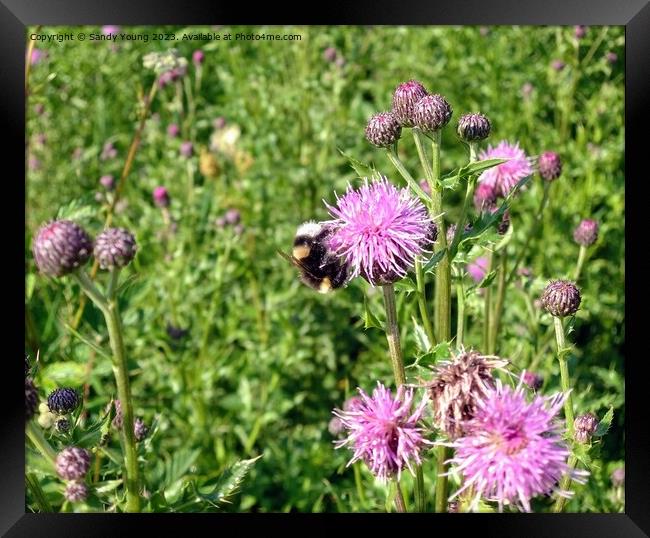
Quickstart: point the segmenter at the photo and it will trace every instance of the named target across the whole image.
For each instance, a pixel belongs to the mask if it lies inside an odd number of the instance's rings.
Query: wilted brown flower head
[[[495,368],[503,368],[509,361],[495,356],[484,356],[475,351],[462,351],[451,361],[444,361],[434,368],[434,376],[428,387],[434,414],[433,419],[435,426],[444,432],[452,440],[462,436],[465,422],[473,417],[476,410],[477,401],[491,388],[496,386],[491,371]]]

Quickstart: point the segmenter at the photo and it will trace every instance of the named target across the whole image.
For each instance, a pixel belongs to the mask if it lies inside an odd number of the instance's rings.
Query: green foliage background
[[[297,225],[306,220],[328,218],[324,205],[358,178],[339,149],[401,182],[387,158],[365,141],[363,130],[370,114],[390,107],[392,91],[399,82],[415,78],[450,101],[455,115],[443,134],[442,173],[467,163],[467,150],[455,135],[455,120],[464,112],[482,110],[494,124],[490,141],[516,140],[531,157],[550,149],[563,156],[563,176],[554,183],[542,230],[525,262],[535,274],[530,297],[537,297],[548,280],[570,274],[579,254],[571,233],[582,218],[596,218],[602,228],[580,278],[584,304],[575,319],[570,367],[578,383],[574,396],[577,409],[602,415],[612,406],[614,422],[592,462],[592,477],[569,504],[568,511],[619,511],[608,476],[624,460],[624,33],[621,27],[590,27],[578,46],[571,27],[354,27],[128,27],[130,33],[244,32],[301,34],[301,41],[161,42],[73,42],[37,44],[48,56],[32,68],[27,127],[31,156],[40,162],[27,174],[26,265],[26,352],[41,359],[36,381],[42,399],[56,386],[89,387],[85,409],[97,421],[115,389],[110,363],[68,329],[79,303],[79,291],[68,279],[50,280],[37,275],[30,248],[36,228],[62,211],[96,234],[103,228],[104,210],[95,197],[102,174],[119,176],[137,121],[140,99],[155,77],[141,66],[144,53],[175,47],[188,59],[199,45],[205,52],[200,88],[190,60],[187,78],[191,99],[180,84],[181,109],[174,84],[159,91],[123,195],[128,203],[113,221],[134,231],[140,248],[123,297],[125,335],[136,413],[155,426],[141,453],[148,489],[155,494],[150,509],[166,510],[185,494],[190,480],[209,486],[235,461],[260,456],[226,511],[384,511],[385,493],[364,468],[345,468],[350,452],[335,449],[327,426],[333,410],[359,386],[370,391],[377,380],[393,382],[383,332],[363,326],[364,294],[369,295],[368,308],[381,318],[380,295],[359,280],[334,295],[322,296],[303,286],[275,249],[289,250]],[[510,358],[517,369],[529,367],[536,350],[524,301],[513,288],[507,298],[498,354]],[[250,168],[216,155],[223,173],[213,180],[198,172],[199,147],[208,145],[218,115],[242,130],[236,147],[253,159]],[[513,203],[511,253],[524,243],[542,192],[537,176]],[[412,296],[397,294],[407,365],[420,353],[410,317],[418,312]],[[179,227],[168,243],[160,239],[164,219],[150,197],[157,184],[171,191],[171,215]],[[78,332],[83,338],[109,349],[100,312],[87,305]],[[536,370],[544,376],[544,394],[559,390],[559,373],[551,346],[537,358]],[[30,451],[28,466],[37,472],[53,505],[61,505],[62,483],[39,470],[38,457]],[[469,345],[480,346],[480,296],[469,296]],[[245,231],[241,236],[213,224],[229,207],[240,210]],[[415,174],[420,163],[407,131],[400,155]],[[448,193],[444,204],[451,222],[459,213],[461,193]],[[333,45],[346,61],[343,67],[326,61],[322,52]],[[172,341],[165,330],[168,322],[190,331],[181,341]],[[182,140],[193,141],[196,153],[189,161],[178,154]],[[100,32],[97,27],[47,28],[39,32]],[[111,140],[119,153],[115,159],[101,160],[102,146]],[[425,467],[425,484],[431,488],[435,477],[433,457]],[[165,130],[171,122],[181,124],[181,136],[170,139]],[[552,320],[542,314],[536,327],[544,333]],[[555,58],[567,63],[559,73],[550,66]],[[619,55],[613,65],[604,57],[609,50]],[[363,488],[362,499],[355,484],[355,472]],[[532,84],[529,97],[521,88]]]

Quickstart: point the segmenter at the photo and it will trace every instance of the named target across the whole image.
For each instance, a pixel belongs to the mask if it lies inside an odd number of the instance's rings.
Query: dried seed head
[[[581,295],[579,290],[574,283],[566,280],[556,280],[550,282],[546,287],[541,297],[541,305],[552,315],[558,317],[565,317],[575,314],[579,308],[581,301]]]
[[[428,387],[433,406],[435,426],[447,434],[449,438],[453,440],[463,435],[465,422],[473,418],[478,400],[485,394],[487,390],[495,386],[491,370],[495,368],[502,368],[507,364],[507,360],[492,356],[483,356],[474,351],[467,352],[463,351],[451,361],[445,361],[434,369],[434,376]]]
[[[69,273],[86,263],[92,252],[92,240],[84,230],[74,222],[67,220],[52,221],[40,228],[33,242],[33,252],[36,265],[41,273],[50,276],[59,277]]]

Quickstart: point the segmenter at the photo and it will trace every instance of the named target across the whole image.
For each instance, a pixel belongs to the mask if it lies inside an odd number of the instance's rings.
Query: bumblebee
[[[348,281],[348,265],[328,246],[328,241],[333,232],[332,226],[311,221],[299,225],[294,238],[292,256],[279,251],[277,252],[300,270],[300,278],[303,283],[321,293],[328,293],[346,285]]]

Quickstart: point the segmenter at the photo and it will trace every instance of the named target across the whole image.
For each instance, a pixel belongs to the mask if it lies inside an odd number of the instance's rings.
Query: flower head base
[[[580,291],[574,283],[564,280],[556,280],[549,283],[545,289],[541,297],[542,306],[552,315],[558,317],[565,317],[575,314],[579,308],[581,301],[581,296]]]
[[[90,455],[87,450],[77,447],[67,447],[57,455],[55,464],[57,473],[63,480],[77,480],[83,478],[87,472],[90,466]]]
[[[335,219],[327,223],[334,225],[335,231],[330,239],[330,247],[340,256],[344,258],[352,270],[351,277],[361,276],[374,286],[392,283],[404,277],[409,269],[413,267],[416,256],[421,255],[430,244],[434,236],[432,229],[434,225],[428,215],[425,206],[405,188],[398,189],[385,178],[371,183],[366,182],[356,191],[350,185],[344,197],[338,198],[336,207],[326,204],[330,213]]]
[[[498,196],[506,197],[514,187],[524,179],[533,173],[533,169],[524,151],[519,147],[518,143],[513,145],[504,140],[499,143],[496,147],[488,146],[487,151],[482,151],[479,157],[481,160],[492,159],[506,159],[506,162],[484,171],[479,177],[479,183],[486,183],[493,186]]]
[[[484,115],[480,113],[474,113],[472,114],[466,114],[460,117],[457,128],[457,133],[461,139],[467,142],[473,142],[485,139],[489,136],[491,128],[491,124],[488,118]]]
[[[402,128],[399,122],[393,113],[389,112],[382,112],[372,116],[368,122],[365,132],[366,139],[372,144],[378,147],[390,147],[400,138]]]
[[[430,133],[440,130],[450,121],[452,114],[452,107],[444,97],[438,94],[425,96],[417,102],[413,110],[414,125],[424,132]]]
[[[479,500],[497,501],[500,512],[506,502],[526,512],[531,512],[530,499],[538,495],[549,494],[557,489],[557,484],[564,474],[571,472],[566,462],[570,452],[562,438],[562,424],[554,419],[562,407],[566,394],[561,393],[545,398],[537,395],[530,404],[526,400],[521,381],[516,389],[502,385],[498,379],[495,388],[489,391],[478,403],[474,418],[466,424],[466,434],[451,445],[457,450],[450,461],[462,475],[464,484],[451,498],[471,488],[474,496],[471,503],[472,509],[476,510]],[[585,472],[573,472],[572,478],[579,481]],[[565,497],[569,492],[557,492]]]
[[[403,127],[413,127],[415,123],[414,118],[414,106],[428,93],[424,87],[419,81],[411,80],[397,86],[393,94],[392,107],[392,111],[395,116]]]
[[[50,223],[40,228],[33,242],[33,251],[35,262],[40,272],[48,276],[58,277],[69,273],[86,263],[92,252],[92,240],[84,230],[74,222],[67,220],[59,220]]]
[[[137,251],[137,246],[134,236],[127,230],[123,228],[108,228],[97,236],[94,253],[102,269],[111,269],[124,267],[132,261]]]
[[[84,483],[73,481],[67,484],[64,493],[66,499],[71,502],[81,502],[86,500],[88,492],[87,487]]]
[[[399,477],[405,466],[413,473],[413,462],[421,464],[420,453],[429,442],[423,436],[424,429],[418,426],[426,403],[426,398],[412,411],[413,397],[413,390],[400,386],[395,397],[380,382],[370,397],[360,388],[361,403],[350,411],[334,410],[334,415],[340,419],[348,433],[348,437],[335,443],[336,449],[347,445],[355,452],[348,465],[360,459],[364,461],[375,476],[384,481],[393,476]]]
[[[558,153],[547,151],[541,154],[538,159],[538,167],[540,175],[545,181],[552,181],[556,179],[561,175],[562,169],[562,162]]]
[[[597,240],[598,236],[599,226],[597,221],[590,219],[583,219],[573,233],[573,237],[576,243],[582,246],[591,246]]]
[[[577,443],[585,444],[590,441],[592,436],[597,430],[599,423],[599,419],[592,413],[587,413],[580,415],[574,420],[574,437]]]
[[[495,386],[491,370],[495,368],[502,368],[507,364],[506,360],[495,357],[482,356],[475,351],[461,353],[451,361],[445,361],[436,367],[434,377],[429,386],[429,394],[434,408],[434,424],[451,439],[456,439],[463,434],[466,422],[474,416],[478,400],[491,388]]]
[[[78,394],[73,388],[58,388],[51,392],[47,400],[47,404],[50,411],[60,415],[64,415],[72,412],[80,403]]]

